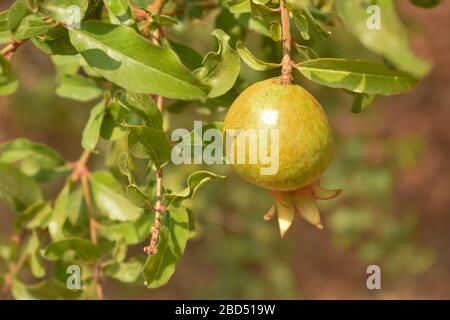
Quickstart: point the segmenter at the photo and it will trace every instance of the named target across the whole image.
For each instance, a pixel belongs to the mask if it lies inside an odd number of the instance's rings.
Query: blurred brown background
[[[448,122],[450,118],[450,37],[446,34],[450,26],[450,5],[448,1],[435,9],[425,10],[410,5],[408,1],[398,1],[402,19],[410,27],[414,51],[420,56],[433,61],[433,71],[409,93],[397,97],[380,98],[361,114],[349,113],[351,100],[332,91],[310,88],[326,108],[335,129],[337,138],[336,155],[331,169],[324,176],[324,186],[344,188],[343,197],[330,203],[320,203],[325,221],[325,229],[320,232],[298,218],[285,239],[280,240],[275,222],[262,222],[262,216],[271,203],[268,195],[238,179],[229,168],[216,168],[228,176],[225,182],[215,182],[205,187],[191,203],[198,224],[199,236],[190,242],[173,278],[167,286],[152,291],[139,287],[124,287],[113,281],[106,282],[106,298],[121,299],[225,298],[350,299],[425,298],[450,299],[450,168],[448,161],[450,154],[450,132]],[[81,104],[55,97],[54,69],[48,58],[27,43],[13,58],[13,63],[20,75],[20,90],[11,97],[0,97],[0,142],[22,136],[52,145],[69,160],[76,159],[81,152],[80,141],[81,131],[92,103]],[[366,267],[370,264],[380,265],[382,272],[382,290],[369,291],[366,287]],[[194,169],[187,167],[171,167],[166,170],[166,184],[176,189],[183,185],[183,179]],[[182,126],[191,128],[193,119],[208,119],[189,108],[186,116],[171,115],[172,127]],[[4,237],[10,232],[12,215],[1,206],[0,234]],[[210,26],[200,24],[185,33],[187,37],[205,33]],[[224,112],[214,112],[210,118],[223,120]],[[102,158],[97,156],[97,165],[102,167]],[[336,35],[351,40],[351,35]],[[2,1],[0,9],[8,6]],[[48,186],[50,192],[57,186]],[[253,75],[248,71],[250,82]]]

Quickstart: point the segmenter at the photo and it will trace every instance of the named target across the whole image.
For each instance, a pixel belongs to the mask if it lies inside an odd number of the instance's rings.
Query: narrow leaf
[[[258,71],[264,71],[280,67],[282,65],[278,63],[271,63],[265,62],[256,58],[244,45],[243,43],[239,41],[236,45],[236,49],[239,55],[244,62],[251,68]]]
[[[391,70],[382,64],[357,60],[336,59],[328,58],[320,58],[300,63],[296,65],[297,69],[307,78],[322,85],[337,88],[341,88],[360,93],[387,95],[392,95],[401,93],[410,90],[418,81],[407,74],[400,72]]]
[[[204,184],[213,179],[224,179],[225,176],[218,175],[214,173],[206,171],[198,171],[193,173],[188,177],[187,182],[187,188],[179,192],[165,195],[165,197],[169,203],[175,206],[180,206],[181,202],[188,199],[192,199],[197,190]]]
[[[9,95],[14,93],[17,89],[18,85],[18,81],[16,75],[12,69],[10,64],[8,60],[6,60],[0,53],[0,96]]]
[[[365,0],[356,0],[352,1],[344,0],[336,0],[336,9],[337,13],[342,20],[347,29],[367,48],[378,54],[382,55],[390,62],[400,69],[417,77],[422,77],[428,73],[430,69],[430,63],[417,57],[410,49],[410,45],[406,28],[402,23],[397,14],[395,6],[397,2],[386,0],[378,0],[373,2],[374,8],[378,8],[379,12],[367,12],[368,6]],[[370,23],[370,28],[367,27]]]
[[[105,113],[105,101],[102,101],[98,104],[92,108],[88,121],[83,131],[82,138],[82,145],[84,149],[89,150],[95,150],[97,144],[100,137],[100,132],[102,123]]]
[[[149,288],[157,288],[166,284],[170,279],[175,271],[176,265],[183,254],[188,240],[192,235],[190,228],[189,216],[185,208],[181,206],[177,207],[170,206],[167,212],[163,214],[161,222],[161,230],[157,253],[148,257],[142,271],[145,281],[145,285]]]
[[[121,221],[133,221],[139,218],[142,214],[142,210],[131,203],[126,197],[119,182],[108,172],[101,171],[91,175],[89,179],[92,191],[93,198],[97,207],[102,214],[108,217],[112,220]]]

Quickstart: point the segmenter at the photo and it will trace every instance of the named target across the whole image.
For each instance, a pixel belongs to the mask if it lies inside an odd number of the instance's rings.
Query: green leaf
[[[101,251],[99,247],[88,240],[79,238],[69,238],[50,243],[43,252],[42,256],[51,261],[62,260],[70,259],[68,260],[79,262],[94,262],[101,256]]]
[[[49,220],[52,214],[52,209],[50,203],[42,201],[33,204],[21,212],[18,218],[16,219],[15,224],[18,229],[20,229],[24,227],[28,229],[42,228],[46,228]]]
[[[8,15],[7,19],[8,25],[9,30],[13,33],[15,32],[21,23],[24,18],[30,13],[30,8],[28,4],[25,0],[19,0],[15,2],[14,2],[8,11]]]
[[[81,186],[80,186],[70,193],[67,205],[67,220],[74,226],[82,226],[88,223],[88,214],[84,198],[83,190]]]
[[[280,22],[276,21],[272,21],[270,24],[269,30],[272,40],[278,42],[282,40],[282,27]]]
[[[307,8],[303,8],[301,11],[308,24],[308,29],[307,31],[310,36],[312,32],[313,34],[313,38],[324,39],[328,38],[331,33],[328,31],[318,22]],[[296,10],[294,10],[294,14],[296,14]]]
[[[173,41],[169,41],[169,44],[172,49],[177,55],[180,59],[183,64],[187,66],[190,70],[194,70],[200,67],[201,67],[203,58],[202,55],[190,47],[178,43]]]
[[[52,29],[54,25],[47,21],[45,21],[45,17],[38,15],[29,15],[25,17],[22,21],[20,25],[14,33],[16,39],[21,40],[32,38],[36,37],[45,33]]]
[[[354,92],[372,94],[391,95],[398,94],[410,90],[418,81],[407,74],[389,69],[385,65],[366,61],[325,58],[310,60],[297,64],[296,67],[305,77],[315,82],[329,87],[346,89]]]
[[[410,0],[411,3],[417,6],[424,8],[431,8],[435,7],[439,5],[444,2],[441,0]]]
[[[24,284],[18,279],[14,277],[12,285],[12,294],[15,299],[20,300],[49,300],[64,299],[71,300],[79,298],[82,292],[81,290],[70,290],[65,286],[54,280],[48,280],[37,284],[29,285]]]
[[[190,228],[189,216],[185,208],[181,206],[177,207],[169,206],[168,211],[162,214],[160,239],[158,245],[158,252],[148,257],[142,271],[146,286],[149,288],[157,288],[163,286],[169,281],[175,270],[176,264],[183,254],[188,240],[192,235]]]
[[[104,171],[99,171],[90,176],[90,182],[93,198],[97,207],[102,214],[108,217],[112,220],[121,221],[134,221],[142,215],[142,210],[134,205],[126,198],[119,182],[113,177],[111,173]]]
[[[311,48],[307,46],[300,45],[296,43],[295,44],[294,48],[296,52],[299,56],[300,56],[301,60],[310,60],[319,58],[318,54]]]
[[[224,179],[225,176],[218,175],[214,173],[206,171],[198,171],[193,173],[188,177],[187,182],[187,188],[186,188],[180,192],[165,195],[165,197],[170,204],[175,206],[179,206],[184,200],[191,199],[199,188],[204,184],[209,181],[213,179]]]
[[[169,27],[178,24],[178,21],[175,19],[169,16],[161,14],[158,14],[152,13],[152,23],[156,24],[158,26],[162,27],[167,26]]]
[[[59,78],[59,85],[56,90],[56,94],[61,97],[66,98],[72,99],[77,101],[86,102],[95,99],[99,97],[103,94],[103,90],[98,86],[95,80],[78,75],[72,75],[66,74]]]
[[[83,131],[82,138],[82,145],[84,149],[94,151],[97,144],[100,137],[100,132],[102,123],[105,113],[105,101],[102,101],[98,104],[92,108],[88,121]]]
[[[11,42],[13,36],[8,27],[8,15],[9,11],[8,10],[6,11],[0,12],[0,44],[9,43]]]
[[[8,60],[6,60],[0,53],[0,96],[9,95],[14,93],[17,89],[18,85],[18,81],[15,73],[14,73]]]
[[[279,63],[271,63],[265,62],[256,58],[244,45],[242,42],[238,41],[236,45],[236,48],[237,52],[243,61],[251,68],[258,71],[264,71],[280,67],[282,65]]]
[[[230,37],[223,31],[219,29],[215,29],[212,34],[218,41],[219,47],[217,52],[209,52],[205,57],[203,61],[203,67],[196,70],[195,72],[202,81],[212,87],[207,97],[213,98],[224,94],[232,88],[239,75],[240,69],[240,60],[239,56],[229,45]]]
[[[250,0],[230,0],[229,2],[228,0],[228,5],[232,13],[237,14],[251,12]]]
[[[42,0],[40,5],[43,9],[47,11],[52,18],[64,24],[74,24],[79,23],[83,19],[87,9],[89,5],[89,0]]]
[[[82,58],[80,55],[55,55],[51,57],[51,59],[56,69],[57,74],[57,78],[61,78],[65,75],[74,75],[78,74],[79,69]]]
[[[188,136],[184,136],[179,140],[185,143],[189,143],[189,144],[194,146],[196,145],[200,145],[205,146],[211,143],[211,141],[205,141],[203,138],[204,133],[209,129],[215,129],[221,132],[223,131],[223,122],[219,121],[215,121],[213,122],[209,122],[202,125],[201,128],[197,128],[191,131]]]
[[[68,208],[71,188],[72,182],[70,177],[68,177],[63,188],[60,192],[55,201],[54,208],[52,214],[48,223],[48,229],[52,240],[59,240],[64,238],[63,227],[68,215]]]
[[[124,283],[136,283],[141,279],[141,275],[143,264],[143,262],[139,259],[134,258],[127,262],[116,263],[106,266],[103,270],[105,275],[112,278]]]
[[[143,126],[123,125],[130,130],[129,131],[127,141],[130,153],[137,158],[142,159],[151,159],[158,168],[170,161],[171,157],[171,145],[166,133],[163,131]]]
[[[42,200],[42,193],[37,183],[32,179],[24,174],[13,165],[2,162],[0,162],[0,200],[3,200],[13,211],[22,211],[30,205]]]
[[[147,94],[152,93],[171,98],[188,100],[202,98],[206,95],[203,86],[181,62],[174,52],[170,49],[154,45],[130,27],[105,24],[97,21],[81,23],[81,30],[72,29],[69,31],[71,42],[82,55],[88,64],[110,81],[132,92]]]
[[[45,180],[45,178],[57,175],[67,169],[65,166],[65,161],[57,151],[50,147],[44,144],[36,143],[24,138],[19,138],[14,140],[0,144],[0,161],[11,163],[22,162],[21,170],[27,175],[40,181]]]
[[[33,275],[38,278],[42,278],[46,275],[46,271],[43,265],[42,264],[41,259],[38,253],[36,252],[32,254],[31,254],[29,262],[30,262],[30,268]]]
[[[129,25],[134,23],[132,14],[130,6],[128,0],[103,0],[109,12],[111,22],[115,24],[120,24]]]
[[[144,123],[145,125],[154,129],[162,129],[162,123],[163,121],[161,113],[153,99],[146,95],[138,94],[127,92],[121,92],[119,99],[120,104],[131,112],[138,116]]]
[[[62,25],[58,25],[52,29],[45,34],[31,39],[34,45],[40,50],[47,54],[52,55],[73,55],[78,54],[76,50],[72,45],[69,38],[68,30],[61,26]]]
[[[300,33],[301,37],[306,41],[310,40],[309,29],[309,24],[307,19],[301,10],[294,10],[293,13],[293,17],[294,23]]]
[[[107,224],[101,224],[99,230],[99,234],[104,237],[111,241],[118,242],[123,242],[128,245],[131,245],[140,243],[149,237],[149,229],[150,231],[154,220],[154,213],[146,212],[139,217],[136,221],[130,222],[118,222]]]
[[[126,195],[127,197],[132,203],[141,208],[147,208],[151,207],[150,196],[140,189],[137,185],[133,184],[131,184],[127,186],[126,191]]]
[[[124,108],[116,101],[111,101],[108,105],[105,111],[106,112],[102,123],[101,130],[100,134],[102,138],[110,141],[114,141],[119,139],[123,137],[127,134],[127,130],[121,126],[122,121],[128,122],[133,120],[133,116],[128,110]]]
[[[35,277],[40,278],[44,277],[46,273],[45,269],[42,264],[39,251],[40,245],[40,241],[37,232],[33,231],[31,236],[28,241],[24,249],[24,254],[29,256],[29,262],[32,273]]]
[[[367,13],[368,6],[365,0],[357,0],[353,1],[341,0],[336,0],[336,11],[349,31],[355,35],[364,46],[376,53],[384,56],[390,62],[400,69],[417,77],[422,77],[428,73],[430,69],[430,63],[424,60],[419,58],[411,51],[407,31],[398,16],[395,7],[395,1],[385,0],[379,0],[373,1],[373,4],[379,6],[381,15],[380,18],[381,29],[370,29],[367,27],[368,19],[372,16]]]
[[[376,96],[362,93],[353,93],[354,95],[354,99],[353,104],[351,110],[351,112],[355,113],[359,113],[361,112],[371,104],[375,97]]]

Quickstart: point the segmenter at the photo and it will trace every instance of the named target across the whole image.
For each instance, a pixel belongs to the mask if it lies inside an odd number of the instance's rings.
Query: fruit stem
[[[283,53],[282,66],[282,70],[279,84],[287,85],[292,84],[293,79],[292,74],[291,51],[292,39],[290,27],[290,19],[288,10],[285,6],[285,0],[280,0],[280,5],[279,10],[281,14],[282,33]]]

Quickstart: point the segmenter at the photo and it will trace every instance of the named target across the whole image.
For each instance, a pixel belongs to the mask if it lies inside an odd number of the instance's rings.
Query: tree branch
[[[88,150],[84,150],[82,154],[79,159],[74,163],[70,164],[73,168],[71,179],[75,181],[81,180],[82,189],[84,198],[89,216],[90,238],[92,242],[97,245],[98,241],[97,233],[98,225],[97,221],[95,220],[89,184],[89,177],[90,173],[88,168],[87,163],[92,153]],[[101,261],[98,261],[95,266],[93,275],[95,282],[96,287],[96,291],[98,299],[103,300],[104,296],[102,284]]]
[[[154,206],[155,216],[153,225],[151,231],[151,235],[150,244],[144,248],[144,252],[148,255],[152,255],[157,253],[157,246],[159,242],[161,223],[161,214],[166,210],[162,204],[163,188],[163,174],[161,168],[157,168],[156,175],[156,201]],[[157,13],[161,13],[165,4],[166,0],[157,0],[148,8]],[[157,45],[162,35],[161,28],[158,28],[153,35],[153,43]],[[164,100],[162,96],[156,96],[157,106],[161,113],[163,113],[164,105]]]
[[[4,59],[10,60],[11,58],[15,52],[21,45],[27,41],[28,40],[20,41],[13,39],[10,44],[9,44],[1,50],[1,54],[6,58]]]

